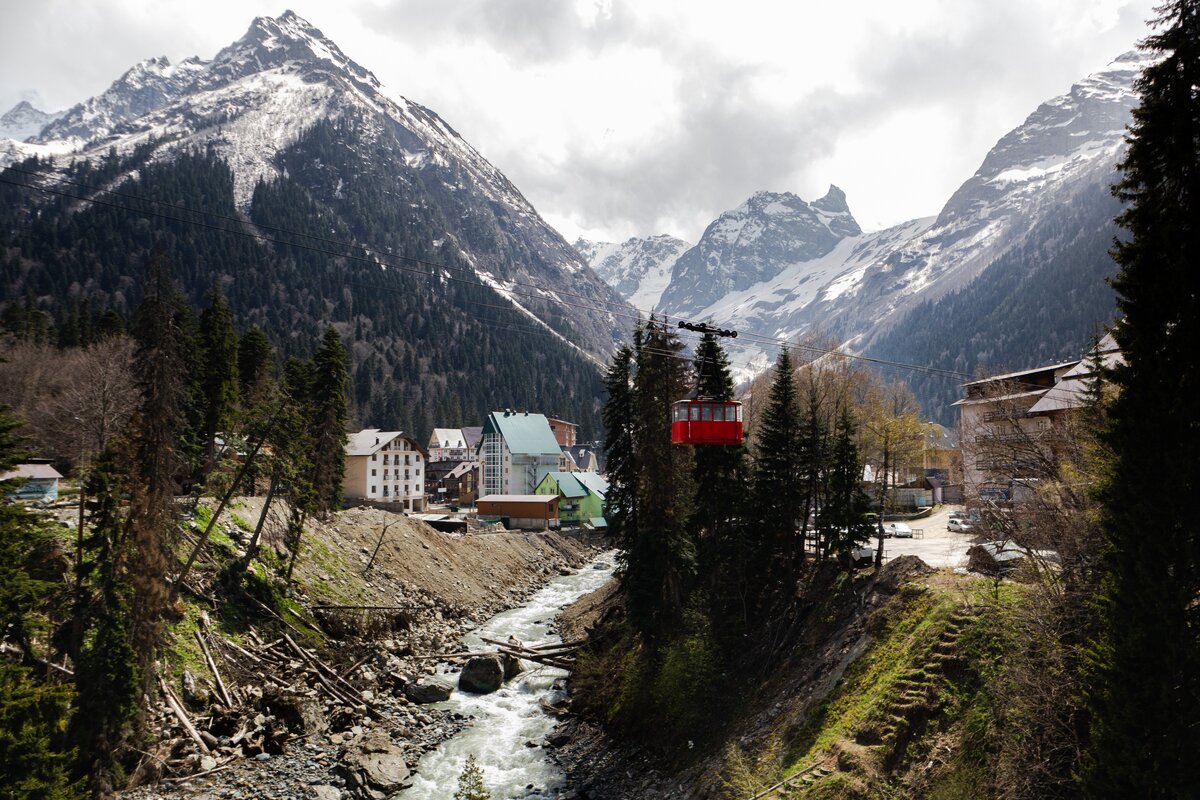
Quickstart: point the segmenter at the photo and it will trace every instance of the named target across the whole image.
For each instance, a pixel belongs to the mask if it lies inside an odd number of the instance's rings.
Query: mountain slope
[[[789,265],[812,260],[828,253],[844,238],[861,234],[861,229],[849,211],[844,193],[834,185],[823,198],[809,203],[790,193],[757,192],[738,208],[724,213],[707,227],[699,242],[676,261],[669,284],[662,294],[661,303],[669,313],[686,316],[697,312],[731,292],[748,288],[756,283],[773,278]]]
[[[184,289],[194,301],[218,277],[245,320],[263,321],[287,351],[310,339],[315,326],[335,321],[353,338],[363,422],[394,424],[373,414],[446,424],[463,423],[498,405],[535,408],[592,422],[599,385],[596,360],[623,336],[626,305],[541,218],[510,182],[435,113],[388,91],[303,19],[288,11],[277,19],[256,18],[246,35],[208,61],[190,59],[175,68],[159,58],[133,68],[100,97],[82,103],[42,132],[32,146],[63,149],[90,135],[72,156],[88,164],[47,179],[65,190],[95,195],[104,187],[188,208],[225,209],[225,216],[248,224],[197,216],[192,221],[241,233],[266,233],[287,243],[247,248],[212,242],[193,253],[181,244],[206,238],[155,216],[155,209],[124,198],[116,202],[137,207],[147,228],[166,237],[179,265]],[[131,255],[145,252],[147,243],[112,209],[68,217],[64,204],[22,190],[13,200],[6,233],[22,252],[5,267],[3,302],[7,308],[32,292],[37,306],[61,319],[78,303],[126,310],[136,302],[141,264]],[[115,253],[78,224],[89,221],[120,233]],[[207,205],[198,205],[183,176],[208,188]],[[40,214],[43,223],[40,242],[19,226]],[[317,235],[317,240],[279,234],[276,228]],[[99,247],[111,262],[88,259]],[[223,247],[239,253],[235,260],[221,256]],[[47,171],[40,162],[19,167]]]
[[[1082,353],[1092,330],[1112,317],[1112,295],[1101,279],[1113,269],[1105,251],[1113,235],[1109,189],[1124,147],[1124,126],[1137,99],[1132,86],[1144,63],[1142,54],[1128,53],[1041,106],[990,150],[977,172],[955,192],[934,220],[915,220],[885,231],[848,236],[826,253],[799,263],[776,257],[771,266],[777,273],[764,279],[761,265],[748,271],[754,282],[707,305],[693,315],[755,334],[789,338],[810,331],[841,340],[857,351],[907,362],[949,364],[968,372],[980,365],[1033,366],[1048,351],[1058,356]],[[936,389],[924,378],[921,397],[929,414],[945,420],[945,402],[958,391],[951,379]],[[978,292],[987,294],[995,305],[986,315],[990,321],[978,330],[962,318],[962,302]],[[1070,314],[1046,313],[1051,299],[1040,293],[1050,286],[1077,286]],[[774,356],[774,349],[739,340],[739,360],[753,367]],[[740,271],[736,261],[714,259],[709,271]],[[916,341],[939,338],[941,349],[917,348]],[[952,294],[957,298],[942,309],[938,301]],[[736,274],[729,280],[746,282],[744,275]],[[1056,343],[1047,349],[1037,342]]]
[[[0,139],[11,139],[22,141],[38,134],[49,124],[60,118],[64,112],[52,113],[42,112],[27,101],[21,101],[0,117]]]
[[[675,262],[690,246],[688,242],[664,234],[643,238],[633,237],[621,243],[592,242],[581,238],[573,246],[585,259],[600,278],[613,288],[633,306],[646,311],[656,308],[670,280]]]

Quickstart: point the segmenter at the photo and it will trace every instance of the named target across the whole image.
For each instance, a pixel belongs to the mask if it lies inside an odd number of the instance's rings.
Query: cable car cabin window
[[[743,410],[740,404],[736,406],[736,422],[743,422]]]
[[[713,417],[712,415],[713,409],[711,405],[707,404],[702,404],[702,421],[712,421]]]
[[[700,421],[700,409],[699,405],[695,404],[690,404],[690,416],[692,421]]]

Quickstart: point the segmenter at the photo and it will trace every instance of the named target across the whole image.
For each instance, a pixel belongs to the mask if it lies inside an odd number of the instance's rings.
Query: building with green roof
[[[556,471],[547,474],[536,487],[535,494],[542,495],[555,495],[559,497],[559,514],[562,525],[577,525],[586,522],[594,525],[593,520],[603,517],[605,494],[608,488],[608,483],[596,473],[576,473]]]
[[[531,494],[547,474],[560,468],[561,450],[545,415],[507,410],[492,412],[486,419],[479,444],[479,452],[483,465],[483,496],[495,494]]]

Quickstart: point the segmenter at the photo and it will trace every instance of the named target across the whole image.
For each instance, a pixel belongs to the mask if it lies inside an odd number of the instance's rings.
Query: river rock
[[[505,678],[505,669],[500,656],[496,655],[472,657],[467,663],[462,672],[459,679],[459,690],[479,694],[485,694],[493,692],[501,687]]]
[[[525,666],[521,660],[509,654],[506,653],[501,655],[501,659],[503,668],[503,679],[506,681],[512,679],[526,670]]]
[[[408,684],[404,688],[405,697],[412,702],[421,705],[445,701],[449,699],[454,688],[441,680],[433,679]]]
[[[359,790],[361,795],[376,800],[381,800],[411,785],[410,774],[405,762],[403,750],[392,742],[385,733],[370,733],[347,749],[342,760],[342,771],[348,782]]]
[[[324,732],[328,726],[322,704],[316,698],[287,691],[268,686],[264,688],[262,707],[269,710],[275,717],[284,723],[291,732],[300,735],[305,735]]]

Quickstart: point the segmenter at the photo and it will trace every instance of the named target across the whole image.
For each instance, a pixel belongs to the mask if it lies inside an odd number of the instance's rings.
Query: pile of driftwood
[[[266,642],[251,628],[240,644],[215,633],[204,616],[194,635],[210,677],[182,673],[182,697],[161,675],[158,681],[163,703],[159,708],[164,738],[153,751],[145,754],[134,778],[134,784],[187,779],[220,771],[239,758],[285,753],[289,742],[321,733],[329,728],[345,729],[364,716],[382,718],[373,703],[374,694],[355,687],[348,679],[370,659],[369,655],[340,673],[288,634]]]
[[[463,660],[482,656],[501,655],[567,670],[574,669],[575,653],[584,642],[562,642],[529,646],[512,637],[505,641],[480,637],[483,642],[497,647],[496,651],[465,651],[422,656],[417,659],[435,659],[445,661]]]

